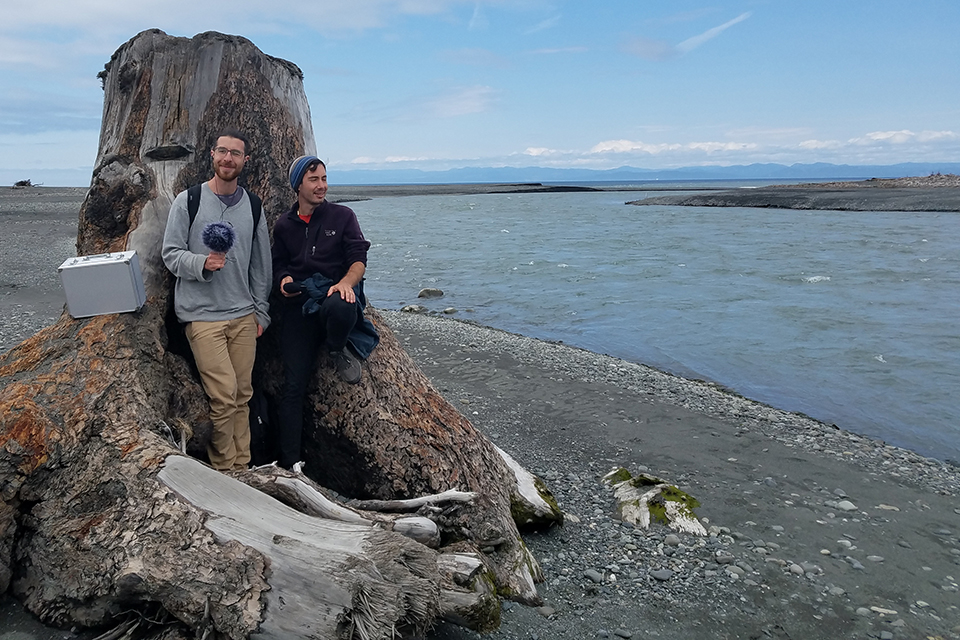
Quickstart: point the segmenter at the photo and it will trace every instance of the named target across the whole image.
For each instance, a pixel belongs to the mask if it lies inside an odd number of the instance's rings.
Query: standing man
[[[277,220],[274,230],[273,259],[274,278],[282,295],[280,345],[285,377],[279,411],[279,465],[288,468],[300,459],[300,447],[303,419],[303,402],[319,351],[322,345],[334,361],[338,375],[343,381],[354,384],[360,381],[362,374],[360,358],[366,359],[379,341],[375,328],[363,315],[365,301],[362,286],[370,243],[364,238],[355,214],[350,208],[326,201],[327,177],[325,164],[314,156],[302,156],[291,164],[289,172],[290,183],[298,198],[292,208]]]
[[[218,135],[211,151],[214,173],[211,180],[178,195],[171,206],[163,241],[162,256],[167,268],[176,276],[175,309],[178,319],[183,323],[210,405],[213,433],[208,452],[211,465],[218,470],[245,469],[251,460],[248,402],[253,392],[251,379],[256,350],[256,340],[270,323],[268,300],[272,280],[268,229],[259,199],[238,186],[237,180],[249,158],[249,142],[243,134],[235,130],[225,130]],[[204,230],[212,223],[226,224],[233,229],[233,244],[225,251],[215,251],[204,246]],[[199,196],[198,205],[189,203],[189,191]]]

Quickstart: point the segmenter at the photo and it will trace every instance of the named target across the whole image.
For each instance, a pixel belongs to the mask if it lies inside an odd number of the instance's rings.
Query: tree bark
[[[191,450],[201,450],[209,409],[172,313],[172,279],[160,260],[160,242],[174,194],[210,176],[210,137],[222,127],[237,127],[251,138],[251,158],[241,182],[262,197],[270,227],[291,198],[285,168],[294,157],[315,151],[301,71],[295,65],[264,55],[246,39],[208,32],[186,40],[154,30],[138,34],[115,53],[102,73],[105,101],[99,151],[89,193],[81,208],[77,245],[79,255],[134,249],[139,253],[148,304],[139,312],[76,320],[67,315],[0,358],[0,593],[9,588],[44,622],[91,627],[116,623],[121,612],[152,606],[178,621],[184,637],[262,637],[387,638],[401,630],[423,631],[439,616],[487,630],[499,620],[498,600],[481,575],[490,575],[500,595],[536,604],[539,567],[522,542],[510,510],[529,502],[522,489],[533,481],[510,468],[495,448],[428,383],[375,312],[368,313],[383,336],[358,385],[342,385],[322,355],[308,403],[304,453],[307,474],[347,497],[392,501],[452,490],[476,493],[472,501],[421,505],[415,515],[435,523],[440,553],[396,533],[401,518],[359,513],[366,522],[344,523],[308,515],[323,502],[288,478],[279,501],[250,487],[265,485],[264,475],[246,471],[230,478],[182,455],[163,435],[167,425],[190,432]],[[258,346],[258,370],[271,394],[281,378],[275,338],[268,331]],[[541,481],[537,490],[554,509],[539,507],[539,523],[559,523],[562,517]],[[406,529],[420,533],[425,523],[407,519]],[[178,637],[170,627],[156,634]]]

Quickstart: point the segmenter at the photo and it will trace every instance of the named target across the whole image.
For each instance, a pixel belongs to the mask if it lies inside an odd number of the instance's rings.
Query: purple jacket
[[[277,286],[284,277],[290,276],[296,281],[302,281],[318,273],[336,282],[340,281],[353,263],[360,262],[366,265],[370,242],[364,238],[355,214],[350,208],[324,201],[313,210],[309,225],[303,222],[297,214],[296,204],[276,221],[273,234],[272,260],[274,281]]]

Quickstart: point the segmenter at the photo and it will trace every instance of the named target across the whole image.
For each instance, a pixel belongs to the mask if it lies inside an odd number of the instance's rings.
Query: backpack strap
[[[187,205],[189,218],[188,233],[197,215],[200,202],[200,198],[202,185],[198,184],[188,188],[188,198]]]
[[[247,193],[250,199],[253,219],[254,238],[255,238],[257,229],[260,221],[262,210],[262,201],[257,195],[247,190]]]
[[[188,233],[197,215],[199,208],[202,184],[192,185],[188,190],[188,195],[187,204],[189,220]],[[248,190],[245,190],[250,199],[251,208],[253,220],[253,239],[255,242],[256,233],[262,214],[262,201],[258,196]]]

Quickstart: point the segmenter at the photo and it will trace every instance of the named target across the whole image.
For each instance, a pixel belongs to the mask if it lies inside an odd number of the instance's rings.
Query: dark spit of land
[[[744,188],[689,195],[673,195],[652,197],[629,202],[634,205],[654,205],[771,208],[811,210],[874,211],[930,211],[953,212],[960,211],[960,176],[949,174],[936,174],[926,177],[919,177],[888,179],[873,179],[855,182],[840,182],[769,186],[756,188]]]

